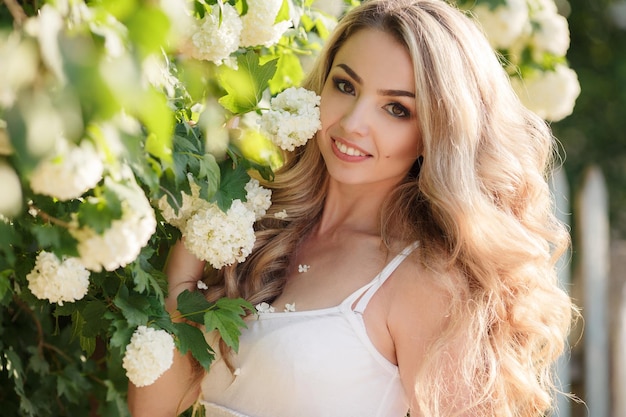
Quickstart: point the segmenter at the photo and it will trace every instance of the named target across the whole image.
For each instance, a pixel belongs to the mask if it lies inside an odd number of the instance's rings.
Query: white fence
[[[557,215],[564,221],[573,226],[574,236],[573,252],[564,257],[560,266],[560,278],[564,287],[569,289],[576,303],[582,309],[582,320],[572,333],[571,343],[573,355],[566,354],[558,364],[557,371],[564,392],[572,392],[583,400],[584,404],[574,403],[565,396],[559,396],[555,415],[559,417],[626,417],[626,255],[626,244],[622,242],[611,242],[608,215],[608,194],[602,172],[595,166],[586,171],[581,188],[571,193],[564,174],[561,170],[554,174],[553,189],[557,203]],[[570,208],[570,201],[575,201],[574,207]],[[573,210],[575,224],[571,223]]]

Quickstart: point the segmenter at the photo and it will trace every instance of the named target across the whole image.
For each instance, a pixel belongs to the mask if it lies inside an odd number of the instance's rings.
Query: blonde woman
[[[321,130],[306,146],[295,151],[269,188],[273,190],[273,207],[258,226],[255,250],[244,263],[223,269],[208,278],[207,298],[243,297],[259,307],[259,314],[251,316],[242,335],[238,354],[224,349],[207,374],[198,376],[190,359],[179,355],[173,368],[150,387],[130,387],[129,404],[134,416],[174,416],[199,398],[210,416],[289,417],[404,417],[409,410],[412,417],[539,417],[552,407],[554,390],[551,368],[562,351],[573,308],[568,297],[557,285],[554,263],[568,243],[568,235],[552,214],[552,203],[545,178],[554,154],[554,141],[545,123],[520,104],[487,41],[466,16],[440,0],[371,0],[352,10],[339,24],[305,86],[321,95]],[[167,269],[171,301],[184,289],[193,290],[205,267],[179,244],[174,249]],[[288,216],[281,220],[273,215],[284,210]]]

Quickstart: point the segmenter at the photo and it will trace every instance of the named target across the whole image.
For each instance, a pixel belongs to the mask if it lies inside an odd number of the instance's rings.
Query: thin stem
[[[4,2],[12,16],[17,27],[21,27],[23,23],[28,17],[21,6],[18,4],[17,0],[0,0],[0,2]]]
[[[29,209],[34,211],[37,216],[50,223],[63,227],[67,229],[71,229],[72,225],[71,224],[54,217],[50,215],[38,208],[32,204],[30,204]]]

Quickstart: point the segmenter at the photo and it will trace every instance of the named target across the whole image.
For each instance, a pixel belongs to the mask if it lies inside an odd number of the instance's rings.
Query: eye
[[[383,107],[388,113],[394,117],[401,118],[407,118],[411,116],[411,114],[409,110],[404,106],[398,103],[389,103]]]
[[[333,82],[336,88],[341,92],[345,94],[348,94],[353,95],[355,92],[354,86],[348,81],[343,79],[337,78],[333,78]]]

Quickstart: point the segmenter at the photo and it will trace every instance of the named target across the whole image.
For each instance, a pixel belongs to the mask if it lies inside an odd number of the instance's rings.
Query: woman
[[[488,43],[467,17],[440,0],[370,0],[350,12],[339,24],[304,86],[321,94],[321,130],[306,146],[295,151],[269,188],[273,190],[273,209],[258,224],[256,248],[245,263],[223,269],[208,280],[207,298],[243,297],[258,306],[259,314],[250,317],[237,354],[224,350],[200,383],[193,383],[197,372],[188,357],[178,356],[173,368],[147,388],[130,387],[129,403],[134,416],[172,416],[188,407],[199,396],[209,415],[240,415],[256,417],[329,416],[404,416],[409,409],[412,416],[493,416],[503,417],[542,416],[551,406],[553,391],[551,367],[563,348],[572,310],[569,298],[556,284],[554,264],[568,242],[567,233],[553,216],[546,178],[555,145],[546,124],[521,106]],[[167,268],[170,284],[170,304],[183,289],[193,290],[205,267],[177,243]],[[284,210],[289,217],[280,220],[273,215]]]

